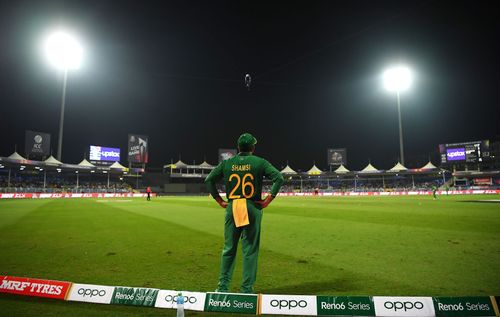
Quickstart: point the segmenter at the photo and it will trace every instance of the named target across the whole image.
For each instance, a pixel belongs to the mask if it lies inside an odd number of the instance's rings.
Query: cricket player
[[[220,274],[217,292],[228,292],[235,264],[238,243],[241,237],[243,252],[243,278],[240,290],[244,293],[254,293],[253,287],[256,277],[259,248],[261,224],[263,209],[267,207],[276,196],[284,181],[282,174],[266,160],[253,154],[257,141],[250,133],[244,133],[239,138],[237,143],[239,153],[235,156],[223,161],[209,174],[205,180],[206,185],[212,196],[221,207],[225,209],[224,245],[221,258]],[[270,193],[263,201],[261,195],[263,177],[270,179],[274,183]],[[219,179],[224,181],[227,195],[227,202],[221,198],[216,188],[216,183]]]

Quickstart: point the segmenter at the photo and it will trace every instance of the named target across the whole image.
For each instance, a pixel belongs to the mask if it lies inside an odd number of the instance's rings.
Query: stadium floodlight
[[[77,40],[70,34],[64,31],[57,31],[49,36],[45,44],[45,52],[48,60],[51,65],[61,70],[70,70],[77,69],[81,66],[82,52],[82,48]]]
[[[74,36],[64,31],[56,31],[49,36],[46,40],[44,50],[49,63],[56,68],[63,71],[63,87],[61,103],[61,110],[59,130],[57,158],[61,162],[64,116],[65,100],[66,92],[67,76],[68,70],[74,70],[80,68],[83,52],[82,48]]]
[[[411,70],[405,66],[400,65],[390,68],[383,73],[383,79],[384,85],[387,90],[391,92],[396,92],[397,100],[399,123],[400,152],[400,163],[404,165],[403,135],[402,129],[402,125],[400,103],[400,92],[407,90],[410,86],[413,80],[413,76]]]

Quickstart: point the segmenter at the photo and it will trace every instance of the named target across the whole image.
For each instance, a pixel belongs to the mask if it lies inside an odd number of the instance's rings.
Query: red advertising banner
[[[0,199],[10,199],[33,198],[38,198],[42,199],[51,198],[144,198],[148,195],[144,193],[0,193]],[[156,193],[152,193],[152,197],[156,197]]]
[[[432,195],[432,191],[396,191],[394,192],[321,192],[317,194],[310,192],[302,193],[304,192],[287,192],[279,193],[280,196],[354,196],[352,197],[361,196],[419,196]],[[437,195],[458,195],[481,194],[500,194],[500,190],[449,190],[448,192],[444,191],[437,191]]]
[[[473,181],[475,185],[492,185],[492,178],[490,177],[488,178],[474,178]]]
[[[148,195],[144,193],[56,193],[52,194],[46,193],[0,193],[0,199],[17,199],[24,198],[43,199],[66,198],[144,198]],[[280,196],[363,196],[419,196],[432,195],[432,191],[396,191],[394,192],[321,192],[317,194],[310,192],[287,192],[279,193]],[[493,190],[473,189],[475,190],[461,190],[437,191],[437,195],[457,195],[480,194],[500,194],[500,190],[491,189]],[[153,198],[157,196],[155,193],[152,193]],[[222,193],[220,194],[223,196],[226,194]]]
[[[71,282],[49,280],[28,278],[5,276],[0,276],[0,293],[7,293],[30,296],[42,297],[58,299],[64,300],[71,286]]]

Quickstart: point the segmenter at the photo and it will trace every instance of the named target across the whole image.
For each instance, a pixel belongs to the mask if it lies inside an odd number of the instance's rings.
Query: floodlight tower
[[[76,39],[71,35],[63,31],[57,31],[48,37],[45,43],[45,53],[49,63],[57,69],[63,71],[63,82],[61,104],[61,109],[58,140],[57,160],[61,161],[62,151],[64,116],[68,70],[74,70],[80,67],[82,55],[82,48]]]
[[[404,164],[403,136],[400,103],[400,92],[407,90],[410,86],[413,78],[412,73],[408,67],[400,65],[390,68],[383,73],[383,77],[384,85],[387,90],[392,92],[396,92],[397,98],[397,102],[399,122],[399,128],[400,150],[400,158],[401,164],[405,165]]]

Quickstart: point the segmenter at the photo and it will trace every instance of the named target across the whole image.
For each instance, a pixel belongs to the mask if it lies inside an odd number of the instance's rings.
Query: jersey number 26
[[[253,183],[250,181],[254,180],[254,176],[252,174],[248,173],[241,178],[238,174],[231,174],[229,178],[229,182],[230,182],[234,179],[236,179],[236,184],[233,188],[228,198],[231,199],[237,199],[241,198],[241,195],[236,195],[235,193],[241,185],[241,194],[242,192],[244,198],[251,198],[254,194],[255,189]],[[250,193],[247,194],[248,188],[249,188]]]

